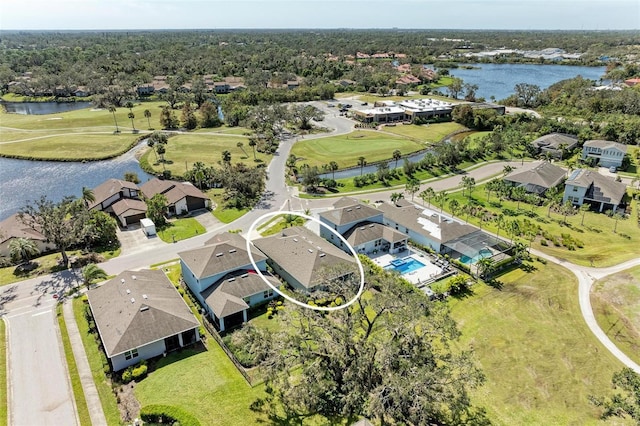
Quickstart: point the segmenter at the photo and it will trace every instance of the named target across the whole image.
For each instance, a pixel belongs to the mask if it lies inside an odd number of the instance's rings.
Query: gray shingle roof
[[[612,148],[616,148],[623,152],[627,152],[627,146],[623,144],[617,142],[602,140],[590,140],[585,142],[583,146],[600,148],[601,149]]]
[[[566,182],[566,185],[578,186],[588,188],[585,197],[592,200],[619,205],[626,193],[626,184],[619,182],[612,178],[604,176],[596,172],[585,169],[579,169],[574,171]]]
[[[230,272],[237,269],[251,266],[251,262],[246,249],[246,244],[244,238],[237,234],[224,233],[215,236],[206,242],[210,243],[202,247],[178,253],[181,259],[198,279],[201,279],[225,272]],[[255,263],[266,259],[265,255],[254,249],[252,252]]]
[[[576,136],[560,133],[551,133],[533,140],[532,144],[541,148],[554,149],[559,149],[560,144],[566,144],[568,149],[572,148],[577,144],[578,140]]]
[[[310,289],[322,283],[321,278],[315,274],[322,268],[343,264],[355,265],[355,259],[305,227],[292,227],[284,230],[280,233],[272,236],[254,240],[253,244],[270,258],[274,262],[286,271],[305,287]]]
[[[548,162],[544,162],[531,169],[523,171],[515,171],[505,177],[503,180],[524,186],[528,192],[532,192],[540,194],[546,190],[560,184],[564,178],[566,174],[565,170]]]
[[[161,270],[143,270],[139,271],[125,271],[97,288],[89,290],[87,294],[94,318],[108,357],[112,357],[124,352],[165,338],[198,327],[199,323],[176,289]]]
[[[383,239],[391,243],[402,241],[408,239],[407,235],[387,226],[378,223],[366,222],[361,222],[356,225],[347,231],[343,236],[352,246],[357,246],[372,241]]]
[[[374,208],[361,203],[356,200],[344,197],[334,204],[335,209],[320,213],[320,216],[328,220],[332,223],[338,225],[343,225],[351,223],[358,222],[369,219],[380,214],[380,212]]]
[[[228,274],[200,294],[218,318],[222,318],[249,308],[249,305],[242,299],[271,289],[257,273],[249,273],[243,270]],[[280,286],[280,282],[276,279],[266,273],[262,273],[276,288]]]

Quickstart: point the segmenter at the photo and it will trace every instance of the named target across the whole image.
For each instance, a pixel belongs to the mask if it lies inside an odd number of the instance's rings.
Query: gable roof
[[[142,270],[140,271],[125,271],[102,285],[87,292],[88,298],[98,330],[108,357],[112,357],[127,351],[197,327],[199,323],[176,289],[161,270]]]
[[[218,318],[222,318],[249,308],[249,305],[242,299],[271,289],[258,274],[249,271],[241,270],[226,275],[211,286],[200,293],[207,304]],[[276,288],[280,286],[280,282],[276,279],[266,273],[262,273]]]
[[[382,203],[378,208],[382,211],[385,217],[432,240],[444,243],[474,232],[479,229],[470,225],[461,223],[449,217],[435,212],[428,209],[419,208],[414,205],[408,205],[400,207],[387,203]]]
[[[351,223],[358,222],[380,215],[381,213],[376,209],[351,198],[343,197],[334,204],[335,209],[320,213],[320,217],[324,218],[332,223],[336,225],[343,225]]]
[[[513,171],[503,179],[508,182],[512,182],[524,187],[527,191],[540,194],[550,188],[557,186],[564,178],[566,174],[565,170],[548,162],[544,162],[531,169],[523,171]]]
[[[588,188],[585,197],[596,201],[615,204],[620,204],[626,192],[626,184],[619,182],[612,178],[604,176],[596,172],[585,169],[578,169],[574,171],[566,182],[566,185],[570,185]]]
[[[155,178],[144,183],[140,188],[146,198],[151,198],[157,194],[163,194],[167,199],[168,204],[173,204],[188,196],[196,198],[208,199],[208,197],[192,184],[187,182],[183,182],[167,180],[163,180]]]
[[[111,178],[101,184],[93,189],[93,193],[95,201],[89,205],[89,210],[100,204],[112,196],[118,193],[125,188],[132,190],[139,190],[139,187],[135,183],[119,179]]]
[[[112,209],[117,216],[127,217],[147,212],[147,207],[146,203],[140,200],[123,198],[112,205]]]
[[[22,222],[19,217],[18,213],[12,215],[0,222],[0,243],[3,243],[13,238],[24,238],[32,240],[42,241],[46,240],[43,234],[33,229]]]
[[[408,239],[408,236],[394,229],[382,224],[365,221],[357,224],[342,235],[351,246],[357,246],[372,241],[383,239],[391,243],[402,241]]]
[[[199,279],[213,276],[225,272],[230,272],[239,269],[253,269],[246,248],[246,243],[244,238],[237,234],[223,233],[215,236],[207,242],[205,246],[198,248],[178,253],[178,255],[191,272]],[[259,262],[266,259],[265,255],[254,249],[252,253],[255,262]]]
[[[306,288],[310,289],[322,283],[321,278],[315,274],[321,268],[345,263],[355,265],[355,259],[305,227],[299,226],[284,229],[280,234],[254,240],[253,244]]]
[[[541,148],[552,149],[559,149],[560,144],[566,144],[568,149],[570,149],[577,144],[578,140],[576,136],[560,133],[551,133],[540,137],[531,142],[532,144]]]
[[[583,147],[593,147],[603,149],[609,149],[613,148],[626,153],[627,149],[626,145],[616,142],[604,140],[589,140],[584,143]]]

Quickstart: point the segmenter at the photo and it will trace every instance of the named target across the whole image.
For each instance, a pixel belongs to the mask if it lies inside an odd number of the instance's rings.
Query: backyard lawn
[[[425,144],[414,141],[402,136],[395,136],[376,131],[358,130],[345,135],[309,140],[301,140],[294,145],[290,153],[299,158],[297,165],[307,164],[320,167],[334,160],[338,163],[339,168],[354,167],[358,166],[358,158],[362,156],[366,159],[367,163],[371,163],[392,158],[392,153],[398,149],[403,155],[418,151],[425,148]]]
[[[474,295],[459,300],[450,298],[452,314],[462,332],[462,344],[473,348],[487,378],[486,384],[472,393],[472,401],[486,408],[489,417],[495,425],[578,425],[599,424],[599,411],[587,401],[589,395],[608,395],[611,390],[611,376],[623,367],[596,339],[584,322],[577,301],[577,281],[571,272],[556,265],[535,263],[537,271],[528,273],[518,269],[501,276],[502,288],[496,289],[479,283],[472,287]],[[630,424],[614,417],[608,424]]]
[[[438,143],[446,136],[456,131],[465,129],[465,127],[455,122],[446,122],[424,125],[407,125],[385,126],[382,129],[383,132],[391,133],[410,138],[422,142]]]
[[[595,316],[600,326],[607,335],[623,352],[637,363],[640,363],[640,267],[636,267],[610,276],[596,282],[592,288],[591,301]]]

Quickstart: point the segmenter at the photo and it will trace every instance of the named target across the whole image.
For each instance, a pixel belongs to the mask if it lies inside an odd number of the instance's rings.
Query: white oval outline
[[[266,213],[255,220],[251,225],[247,233],[246,242],[246,247],[248,255],[252,265],[257,273],[267,285],[287,300],[302,307],[320,311],[334,311],[348,307],[354,303],[363,294],[365,280],[364,275],[364,271],[362,263],[354,249],[339,233],[317,219],[302,213],[284,210],[286,211],[279,211]],[[269,217],[288,214],[299,216],[312,221],[316,222],[338,236],[341,241],[346,244],[356,260],[359,270],[361,278],[360,286],[356,295],[348,303],[333,307],[326,307],[312,306],[297,300],[281,292],[273,285],[265,277],[257,266],[253,257],[251,250],[251,235],[258,222]],[[333,244],[328,241],[324,240],[329,244]]]

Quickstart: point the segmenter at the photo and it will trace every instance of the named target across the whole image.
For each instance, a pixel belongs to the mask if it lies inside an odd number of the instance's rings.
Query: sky
[[[394,28],[433,29],[608,30],[640,30],[640,0],[339,0],[108,0],[3,0],[0,4],[0,29],[65,30],[152,29],[299,28]]]

